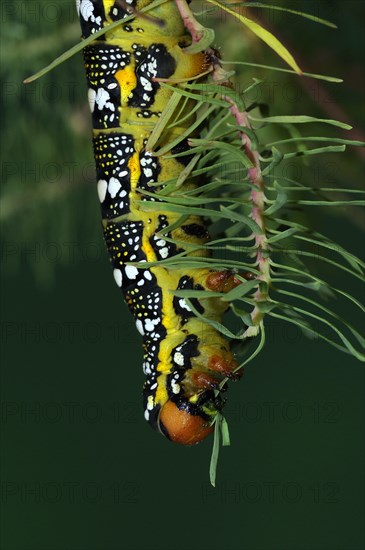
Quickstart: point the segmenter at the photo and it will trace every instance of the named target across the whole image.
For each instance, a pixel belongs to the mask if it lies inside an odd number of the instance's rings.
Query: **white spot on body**
[[[115,108],[112,102],[108,101],[110,99],[110,95],[109,92],[102,88],[98,88],[97,92],[96,93],[95,101],[99,109],[100,110],[104,110],[102,109],[107,108],[114,112]]]
[[[148,63],[148,69],[149,73],[153,75],[154,76],[156,75],[157,61],[155,58],[153,61]]]
[[[178,394],[180,391],[180,385],[174,381],[172,381],[171,385],[173,393],[176,394]]]
[[[99,180],[97,184],[97,190],[100,202],[102,203],[105,199],[108,185],[106,181],[104,180]]]
[[[144,374],[149,375],[147,374],[151,374],[151,372],[150,363],[147,361],[146,360],[143,364],[143,370]]]
[[[150,395],[147,400],[147,410],[152,410],[154,405],[154,399],[152,395]]]
[[[143,327],[142,322],[139,318],[136,322],[136,327],[139,333],[143,336],[145,333]]]
[[[94,8],[92,2],[89,0],[82,0],[81,4],[79,4],[79,8],[78,10],[85,21],[89,21],[89,17],[92,21],[95,20],[93,13],[94,12]]]
[[[94,15],[94,7],[93,3],[89,0],[82,0],[81,3],[77,0],[76,1],[76,6],[79,12],[84,20],[87,21],[90,19],[91,22],[95,23],[100,26],[102,21],[100,16],[96,17]],[[93,28],[92,30],[93,34],[97,29]]]
[[[181,298],[179,301],[179,303],[180,307],[187,310],[187,311],[191,311],[191,309],[187,304],[185,300],[186,299]]]
[[[138,270],[136,267],[132,266],[126,266],[125,271],[126,274],[129,279],[136,279],[136,278],[138,274]]]
[[[89,88],[88,93],[88,97],[89,105],[91,113],[95,112],[94,111],[95,105],[96,91],[91,88]]]
[[[121,187],[119,180],[114,177],[111,177],[109,181],[108,190],[111,197],[113,199],[115,198],[117,194]]]
[[[174,357],[174,361],[177,365],[182,366],[184,365],[184,358],[183,354],[179,352],[175,352]]]
[[[169,251],[167,247],[163,247],[165,248],[161,248],[159,251],[161,258],[166,259],[168,256]]]
[[[122,273],[120,269],[114,269],[113,271],[113,275],[116,283],[119,287],[122,287]]]
[[[149,332],[153,331],[156,325],[159,324],[160,321],[158,317],[157,319],[152,319],[154,320],[149,319],[145,319],[145,329]]]
[[[152,86],[150,82],[144,77],[141,77],[140,80],[141,84],[143,87],[145,91],[152,91]]]

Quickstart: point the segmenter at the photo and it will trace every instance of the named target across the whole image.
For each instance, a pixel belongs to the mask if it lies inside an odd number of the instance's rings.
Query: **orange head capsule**
[[[193,445],[198,443],[206,437],[213,431],[214,427],[210,425],[211,422],[199,415],[194,415],[185,408],[186,407],[180,409],[175,403],[169,400],[162,407],[159,417],[159,427],[162,433],[172,441],[178,443],[189,446]]]

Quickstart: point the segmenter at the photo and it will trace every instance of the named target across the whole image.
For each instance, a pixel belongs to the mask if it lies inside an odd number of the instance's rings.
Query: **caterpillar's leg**
[[[221,271],[213,271],[209,273],[206,279],[205,283],[206,289],[217,292],[228,292],[237,286],[241,284],[241,282],[235,275],[232,271],[228,270]]]
[[[188,375],[195,387],[209,389],[217,387],[224,377],[236,381],[243,375],[243,370],[238,368],[238,364],[230,348],[227,340],[209,324],[200,322],[191,317],[187,326],[192,332],[199,333],[199,345],[200,355],[195,359],[193,368]],[[209,291],[226,293],[243,283],[237,277],[235,273],[229,270],[216,271],[212,270],[203,270],[194,276],[194,283],[191,288],[203,288]],[[204,310],[205,317],[219,322],[222,315],[230,305],[219,298],[211,298],[198,300]],[[251,272],[240,275],[246,279],[252,278]]]
[[[221,292],[228,292],[237,286],[243,284],[236,276],[231,270],[225,270],[221,271],[210,271],[207,277],[205,284],[206,288],[212,291]],[[255,279],[255,275],[250,272],[244,272],[239,275],[247,280],[251,280]]]

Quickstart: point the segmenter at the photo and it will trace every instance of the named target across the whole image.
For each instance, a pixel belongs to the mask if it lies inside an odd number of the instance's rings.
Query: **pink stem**
[[[256,265],[259,272],[257,279],[265,283],[265,290],[261,290],[260,285],[253,296],[254,301],[257,303],[268,300],[268,289],[270,285],[271,278],[270,265],[270,259],[268,255],[269,245],[265,229],[265,221],[264,217],[265,203],[265,185],[263,180],[258,152],[253,150],[251,140],[245,131],[241,129],[240,134],[242,143],[246,154],[253,166],[248,169],[248,177],[252,187],[250,198],[252,205],[250,216],[257,224],[263,233],[254,235],[257,250],[256,257]],[[196,20],[185,0],[174,0],[177,6],[186,28],[191,34],[193,43],[199,42],[202,36],[202,26]],[[227,95],[221,96],[230,106],[230,110],[238,125],[242,128],[252,129],[246,112],[240,110],[235,101]],[[257,329],[263,317],[263,313],[256,304],[251,313],[251,317],[254,327],[249,327],[246,331],[246,336],[252,336],[257,334]],[[230,82],[226,79],[226,74],[217,60],[212,66],[212,76],[213,80],[227,86],[231,87]],[[211,59],[217,59],[215,52],[209,48],[205,52],[211,55]]]
[[[184,23],[185,28],[188,30],[191,35],[193,44],[199,42],[202,37],[203,33],[203,26],[196,20],[187,3],[186,0],[175,0],[175,3],[179,11],[181,16]]]

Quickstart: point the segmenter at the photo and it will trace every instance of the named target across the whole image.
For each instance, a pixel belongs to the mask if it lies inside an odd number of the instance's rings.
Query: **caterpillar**
[[[226,292],[241,283],[230,270],[168,268],[165,264],[140,267],[143,262],[160,262],[184,251],[191,255],[207,256],[208,229],[203,217],[191,215],[181,224],[176,224],[180,215],[165,210],[163,201],[159,211],[144,211],[141,204],[149,198],[142,191],[158,191],[164,187],[164,182],[177,178],[190,159],[188,140],[184,139],[166,155],[155,156],[145,146],[172,93],[171,89],[160,86],[158,79],[176,80],[192,78],[208,70],[211,63],[208,52],[187,53],[183,50],[191,44],[191,37],[186,31],[175,1],[168,0],[149,12],[149,17],[142,17],[139,10],[150,4],[150,0],[126,0],[126,4],[116,0],[76,0],[83,39],[129,15],[133,8],[135,17],[97,38],[83,50],[93,128],[93,143],[97,177],[97,190],[101,205],[103,233],[112,264],[114,278],[143,338],[143,368],[146,378],[143,390],[144,415],[149,424],[172,441],[186,445],[196,444],[212,432],[214,420],[224,405],[224,400],[217,389],[225,379],[237,380],[241,374],[227,339],[211,325],[196,315],[185,299],[174,296],[174,291],[187,289]],[[207,319],[219,322],[228,306],[218,296],[202,300],[192,299],[191,304]],[[188,129],[194,119],[193,115],[179,125],[163,132],[158,147],[163,147]],[[191,189],[197,184],[186,180],[182,189]],[[164,22],[162,26],[155,25],[154,18]],[[189,252],[192,244],[202,249]],[[183,151],[185,156],[173,156]]]

